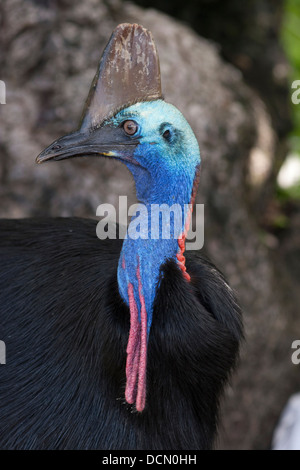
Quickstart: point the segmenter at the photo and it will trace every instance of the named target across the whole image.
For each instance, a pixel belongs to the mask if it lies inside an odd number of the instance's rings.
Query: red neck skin
[[[187,216],[185,223],[184,231],[181,235],[178,240],[178,245],[179,247],[177,255],[176,255],[179,266],[182,271],[183,275],[188,282],[190,281],[190,276],[187,272],[185,262],[185,258],[184,254],[185,248],[185,243],[190,224],[194,205],[196,197],[198,187],[200,179],[200,164],[196,168],[195,176],[192,189],[191,199],[189,205],[190,205],[190,209]]]

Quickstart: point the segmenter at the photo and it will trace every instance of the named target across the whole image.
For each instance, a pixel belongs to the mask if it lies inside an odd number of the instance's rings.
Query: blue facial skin
[[[152,311],[156,290],[158,285],[161,265],[169,258],[175,259],[178,252],[178,232],[174,233],[174,218],[171,216],[171,232],[174,238],[162,239],[162,225],[160,220],[157,227],[152,227],[157,230],[158,239],[151,239],[151,204],[166,204],[170,207],[174,204],[179,204],[184,215],[184,205],[190,203],[196,169],[200,162],[200,154],[198,144],[191,128],[177,108],[161,100],[150,102],[142,102],[131,106],[119,112],[111,122],[118,127],[126,120],[134,120],[138,125],[138,131],[133,137],[140,142],[134,153],[134,158],[140,165],[124,162],[134,177],[138,200],[146,206],[147,211],[141,211],[139,216],[140,228],[144,228],[143,238],[133,239],[128,236],[123,243],[118,269],[118,282],[121,295],[125,302],[129,305],[128,292],[128,283],[133,285],[134,295],[140,316],[141,308],[137,272],[139,266],[143,293],[147,312],[147,328],[148,336],[152,320]],[[185,219],[181,216],[180,234],[184,231]],[[128,230],[137,222],[136,215],[131,220]]]

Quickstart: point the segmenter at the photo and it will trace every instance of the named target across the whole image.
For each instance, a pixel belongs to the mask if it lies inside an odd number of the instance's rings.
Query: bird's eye
[[[163,138],[169,141],[171,136],[171,133],[169,129],[165,130],[163,134]]]
[[[138,130],[138,125],[135,121],[131,120],[126,120],[123,124],[123,128],[126,134],[130,136],[132,136],[136,134]]]

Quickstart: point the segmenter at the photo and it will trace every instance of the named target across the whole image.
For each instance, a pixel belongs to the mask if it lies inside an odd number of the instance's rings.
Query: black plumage
[[[163,277],[155,299],[153,321],[148,350],[147,381],[147,407],[140,414],[124,401],[126,351],[129,329],[129,310],[119,295],[117,281],[117,266],[123,240],[99,240],[95,235],[96,221],[75,218],[69,219],[49,219],[2,220],[0,226],[0,336],[7,348],[7,364],[0,367],[0,449],[207,449],[212,447],[217,426],[219,401],[237,357],[242,331],[240,311],[232,292],[223,277],[213,265],[195,252],[186,252],[187,269],[191,276],[191,282],[187,283],[175,262],[170,260],[162,266]]]

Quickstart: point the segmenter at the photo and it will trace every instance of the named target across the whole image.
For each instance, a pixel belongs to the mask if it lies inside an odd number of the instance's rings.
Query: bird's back
[[[187,283],[174,261],[169,261],[163,267],[160,285],[156,297],[148,353],[146,409],[141,413],[134,412],[124,399],[126,351],[129,328],[129,310],[119,295],[117,281],[117,268],[122,240],[99,240],[96,236],[96,221],[81,219],[57,219],[2,220],[0,226],[0,339],[6,343],[6,364],[0,366],[0,449],[189,449],[210,448],[216,428],[219,398],[229,374],[235,362],[242,333],[240,314],[231,291],[221,275],[212,265],[194,253],[187,253],[187,268],[191,276],[191,282]]]

